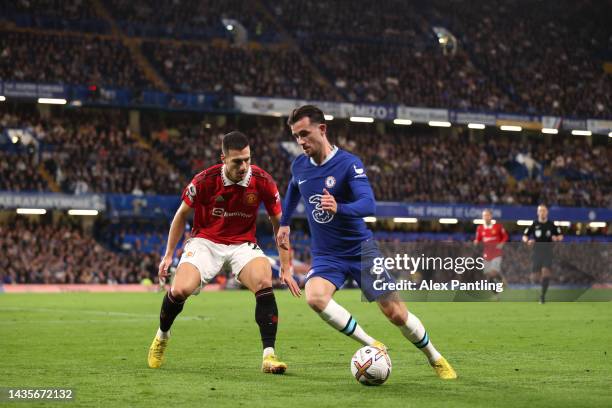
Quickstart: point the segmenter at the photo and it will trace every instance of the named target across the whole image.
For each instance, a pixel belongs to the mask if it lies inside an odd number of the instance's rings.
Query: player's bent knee
[[[171,289],[172,295],[176,300],[182,301],[186,299],[196,291],[201,286],[201,277],[199,271],[196,266],[188,263],[180,265],[173,280],[173,283]]]
[[[383,312],[390,322],[391,321],[394,325],[401,326],[406,323],[408,316],[408,312],[404,305],[398,302],[391,302],[381,307]]]
[[[312,293],[306,292],[306,299],[309,306],[314,310],[319,313],[323,311],[329,302],[331,297],[325,294],[317,293]]]
[[[272,273],[270,264],[267,258],[255,258],[245,265],[238,276],[238,280],[253,293],[256,293],[261,290],[272,286]]]

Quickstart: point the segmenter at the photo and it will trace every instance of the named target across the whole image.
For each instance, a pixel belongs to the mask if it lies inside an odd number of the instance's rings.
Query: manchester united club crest
[[[248,205],[253,206],[258,204],[258,194],[255,192],[249,192],[245,194],[244,199],[245,204]]]

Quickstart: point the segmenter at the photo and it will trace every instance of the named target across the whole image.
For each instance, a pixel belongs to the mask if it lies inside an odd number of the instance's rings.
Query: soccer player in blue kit
[[[430,364],[441,379],[457,379],[456,372],[443,356],[436,350],[419,318],[408,311],[396,292],[375,290],[371,284],[362,281],[362,269],[368,271],[363,276],[368,277],[375,257],[382,257],[371,231],[366,227],[363,217],[373,215],[375,211],[375,199],[362,162],[355,156],[330,144],[326,134],[327,128],[323,112],[317,106],[305,105],[294,110],[287,120],[292,134],[305,153],[294,160],[291,167],[292,177],[285,196],[281,221],[277,236],[278,244],[284,248],[289,248],[290,219],[301,197],[304,201],[311,235],[312,267],[307,276],[305,291],[307,303],[323,320],[336,329],[364,345],[370,345],[386,351],[384,344],[369,336],[345,308],[334,301],[333,296],[348,277],[353,278],[360,286],[368,301],[376,301],[384,315],[398,327],[403,335],[426,355]],[[284,270],[280,279],[285,282],[293,278]]]

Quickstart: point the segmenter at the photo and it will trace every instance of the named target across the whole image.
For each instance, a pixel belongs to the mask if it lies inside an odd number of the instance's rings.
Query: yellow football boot
[[[160,368],[162,364],[165,350],[167,346],[168,339],[160,339],[156,336],[153,341],[149,349],[148,358],[148,366],[151,368]]]
[[[444,357],[440,357],[438,360],[431,364],[431,365],[440,379],[446,380],[457,379],[457,374],[453,368]]]
[[[386,353],[388,352],[387,346],[383,344],[383,343],[379,341],[375,341],[371,346],[377,348]]]
[[[262,368],[262,372],[266,373],[279,374],[283,374],[287,368],[287,364],[279,360],[277,356],[273,354],[267,356],[263,359]]]

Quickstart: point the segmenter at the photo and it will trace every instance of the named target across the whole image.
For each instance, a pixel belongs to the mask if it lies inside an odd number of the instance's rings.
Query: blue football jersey
[[[294,160],[291,167],[292,177],[285,201],[284,210],[289,218],[299,199],[295,200],[295,189],[299,190],[299,194],[303,199],[310,229],[311,239],[311,251],[313,256],[360,256],[362,242],[372,238],[373,234],[366,226],[363,217],[373,215],[375,210],[374,196],[365,171],[365,167],[359,158],[350,153],[335,147],[322,164],[318,165],[306,155],[301,155]],[[336,214],[321,209],[321,199],[325,188],[334,197],[339,206]]]

